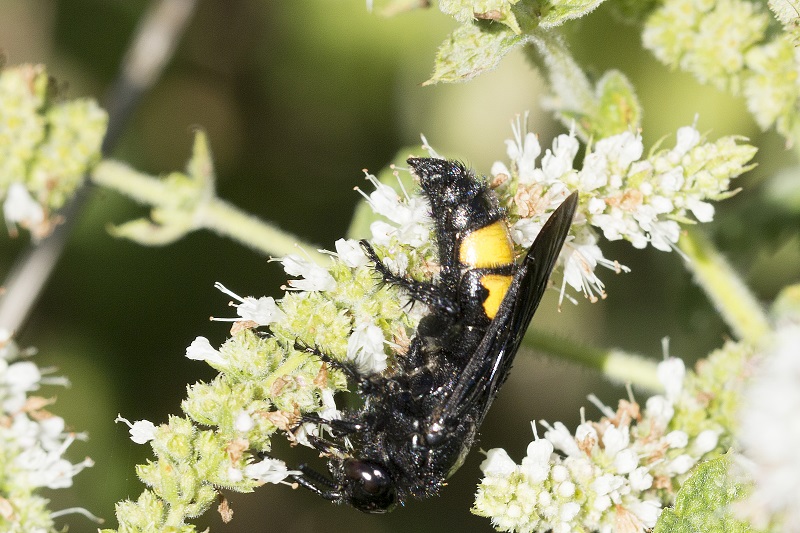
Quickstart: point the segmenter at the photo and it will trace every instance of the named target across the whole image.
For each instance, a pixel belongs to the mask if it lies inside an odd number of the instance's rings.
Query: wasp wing
[[[480,406],[475,413],[477,423],[481,422],[498,391],[508,374],[523,337],[544,293],[551,273],[569,231],[577,204],[578,194],[574,191],[548,219],[516,272],[509,289],[497,313],[483,339],[454,383],[451,393],[432,417],[431,421],[445,427],[452,421],[459,420],[467,413]]]

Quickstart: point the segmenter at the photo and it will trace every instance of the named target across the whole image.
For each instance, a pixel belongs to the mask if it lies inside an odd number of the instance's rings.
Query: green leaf
[[[558,26],[569,20],[581,17],[589,13],[602,3],[605,0],[555,0],[542,6],[542,15],[538,24],[544,28],[550,28]]]
[[[554,111],[557,117],[566,127],[571,128],[574,124],[580,138],[585,141],[601,138],[640,128],[642,112],[632,84],[620,71],[614,70],[606,72],[594,86],[573,57],[562,39],[543,31],[531,34],[531,41],[544,59],[550,84],[551,95],[545,102],[545,107]]]
[[[652,533],[737,533],[754,532],[750,525],[733,517],[729,505],[742,498],[747,488],[727,474],[731,462],[729,456],[722,456],[699,464],[689,479],[685,481],[677,494],[674,508],[664,510]]]
[[[463,24],[469,23],[475,19],[489,20],[499,22],[505,25],[517,34],[521,33],[520,27],[512,10],[512,6],[521,0],[440,0],[438,5],[440,10],[444,13],[450,15]]]
[[[595,138],[602,138],[628,131],[635,131],[640,128],[641,124],[642,111],[633,87],[631,83],[624,74],[616,70],[610,70],[605,73],[597,83],[596,92],[598,105],[597,114],[592,120],[591,131]]]
[[[462,26],[453,31],[446,41],[439,48],[434,66],[434,72],[430,79],[422,84],[427,85],[442,82],[460,82],[469,80],[486,71],[495,68],[504,55],[516,46],[525,43],[526,37],[516,34],[506,26],[481,24],[477,23]]]

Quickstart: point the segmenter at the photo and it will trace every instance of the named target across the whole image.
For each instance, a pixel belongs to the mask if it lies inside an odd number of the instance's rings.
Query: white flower
[[[289,254],[280,260],[287,274],[293,276],[300,276],[304,279],[296,279],[288,281],[290,287],[297,290],[306,291],[327,291],[335,288],[336,284],[334,279],[327,269],[318,265],[295,254]]]
[[[205,361],[214,366],[222,366],[226,364],[226,362],[219,351],[213,348],[207,338],[198,335],[186,350],[185,354],[188,359]]]
[[[645,501],[635,501],[626,505],[626,508],[635,515],[642,523],[645,529],[652,529],[655,525],[661,513],[661,505],[659,502],[652,500],[647,500]]]
[[[670,157],[672,157],[676,163],[701,141],[701,133],[693,126],[685,126],[678,129],[676,136],[677,141],[675,146],[670,152]],[[697,121],[697,117],[695,117],[695,122]]]
[[[349,267],[354,268],[367,265],[369,261],[364,252],[359,242],[352,239],[338,239],[335,243],[336,252],[340,260]]]
[[[241,482],[244,478],[244,473],[240,469],[233,467],[229,467],[227,473],[228,480],[232,483],[237,483]]]
[[[521,465],[522,471],[526,473],[530,482],[539,483],[547,479],[551,472],[551,456],[554,450],[553,444],[548,439],[536,439],[529,444],[527,448],[527,455],[522,461]],[[556,477],[557,472],[554,467],[552,476]]]
[[[629,481],[633,490],[640,491],[644,491],[652,487],[653,477],[649,472],[647,467],[638,467],[629,473]]]
[[[244,470],[244,475],[252,479],[265,483],[282,483],[289,475],[301,475],[300,471],[288,470],[284,462],[273,458],[265,458],[258,462],[247,465]]]
[[[708,429],[710,430],[705,430],[698,434],[692,445],[692,453],[699,457],[715,449],[717,446],[719,439],[718,431]]]
[[[347,358],[355,364],[361,374],[369,374],[384,371],[387,366],[387,356],[385,352],[384,345],[385,340],[382,329],[370,322],[362,322],[356,326],[348,340],[347,354]]]
[[[671,357],[658,364],[657,373],[658,378],[664,387],[666,392],[666,397],[673,403],[681,393],[686,372],[685,366],[682,360],[678,358]]]
[[[247,411],[241,410],[236,416],[234,422],[234,426],[235,430],[241,433],[246,433],[253,429],[255,425],[254,421],[251,415]]]
[[[132,441],[138,444],[143,444],[155,438],[156,427],[152,422],[145,420],[140,420],[132,423],[120,415],[118,415],[114,422],[121,422],[125,424],[130,428],[129,432]]]
[[[495,476],[504,477],[509,475],[516,470],[516,465],[503,448],[495,448],[486,452],[486,459],[481,463],[480,468],[484,475],[489,476]]]
[[[570,135],[563,134],[559,135],[553,142],[553,146],[552,151],[548,149],[542,159],[542,171],[546,180],[549,182],[560,180],[564,175],[573,170],[573,166],[574,158],[579,148],[579,144],[573,131]]]
[[[689,439],[688,435],[684,431],[678,430],[673,430],[665,436],[665,441],[670,448],[684,448],[688,445]]]
[[[528,113],[526,112],[523,117],[517,116],[515,121],[512,121],[512,131],[514,136],[514,140],[506,140],[506,151],[509,158],[513,161],[521,183],[528,184],[538,181],[537,176],[542,173],[536,169],[536,160],[541,153],[541,148],[537,136],[533,133],[527,131],[527,127]],[[504,164],[502,167],[497,166],[493,168],[493,175],[504,174],[510,174]]]
[[[575,440],[565,425],[561,422],[557,422],[551,427],[545,420],[540,423],[549,429],[545,433],[545,438],[552,443],[555,448],[560,450],[569,456],[579,456],[582,454]]]
[[[14,224],[18,223],[30,228],[34,228],[44,222],[44,211],[42,207],[30,194],[25,186],[21,183],[17,182],[13,182],[8,186],[6,198],[3,204],[3,210],[6,223],[12,228]]]
[[[265,326],[282,319],[285,315],[278,307],[273,297],[262,297],[257,299],[253,297],[242,297],[228,289],[218,281],[213,286],[241,303],[237,304],[231,303],[232,306],[237,308],[237,313],[240,318],[219,318],[215,317],[211,320],[220,321],[236,321],[240,320],[251,321],[261,326]]]
[[[418,248],[428,241],[430,230],[429,206],[426,199],[421,196],[410,196],[406,194],[401,198],[393,188],[378,181],[374,175],[367,174],[367,178],[375,187],[375,191],[368,195],[359,190],[375,213],[385,217],[395,224],[391,225],[379,220],[371,225],[373,240],[376,244],[388,245],[392,237],[396,237],[401,244],[407,244]]]
[[[614,463],[613,461],[614,468],[618,474],[628,474],[634,471],[638,465],[638,457],[636,452],[631,449],[627,448],[619,451],[614,457]]]

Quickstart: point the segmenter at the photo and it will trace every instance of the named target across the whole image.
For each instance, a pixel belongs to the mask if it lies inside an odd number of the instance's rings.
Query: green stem
[[[697,230],[689,229],[680,237],[679,247],[689,259],[688,266],[695,276],[695,280],[706,293],[720,314],[737,338],[752,343],[757,343],[770,329],[767,317],[761,305],[739,276],[709,240]]]
[[[635,386],[653,391],[659,392],[664,389],[657,377],[657,363],[643,356],[618,350],[604,350],[582,344],[544,331],[529,329],[525,337],[524,344],[528,347],[557,357],[599,370],[612,380],[625,383],[630,383]]]
[[[258,251],[270,256],[281,257],[303,250],[303,255],[307,255],[316,263],[322,266],[327,266],[330,262],[329,256],[316,251],[318,247],[302,241],[298,236],[282,230],[278,226],[262,220],[239,209],[233,205],[220,199],[215,199],[211,201],[199,212],[198,225],[221,235],[229,237]]]
[[[216,197],[211,197],[197,207],[192,218],[194,229],[204,228],[233,239],[265,255],[279,257],[298,252],[298,248],[302,248],[305,255],[316,263],[324,266],[329,263],[328,256],[317,251],[317,246],[305,242],[295,235],[282,230],[275,225],[255,217]],[[140,203],[155,208],[174,209],[174,191],[164,180],[139,172],[124,164],[106,159],[97,165],[91,175],[93,183],[112,189]]]

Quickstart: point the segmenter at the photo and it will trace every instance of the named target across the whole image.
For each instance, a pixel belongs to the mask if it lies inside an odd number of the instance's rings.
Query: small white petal
[[[701,456],[715,449],[718,443],[719,437],[717,432],[709,429],[701,432],[695,439],[692,445],[692,452],[700,456]]]
[[[679,430],[674,430],[669,433],[665,436],[665,440],[670,448],[685,448],[688,444],[689,439],[688,434],[683,431]]]
[[[118,415],[114,422],[122,422],[129,426],[130,430],[129,429],[130,436],[132,441],[138,444],[143,444],[155,438],[156,427],[152,422],[145,420],[141,420],[131,423],[126,419]]]
[[[186,357],[193,360],[199,360],[208,362],[209,364],[218,366],[224,364],[225,361],[220,352],[212,347],[208,339],[202,336],[195,337],[195,339],[186,350]]]
[[[240,411],[237,415],[234,421],[234,429],[239,432],[245,433],[251,430],[255,425],[254,421],[250,414],[245,411]]]
[[[227,473],[228,480],[232,483],[237,483],[241,482],[244,478],[243,472],[239,469],[234,467],[229,467]]]
[[[638,467],[631,472],[628,477],[631,485],[631,488],[638,491],[644,491],[650,488],[653,482],[653,477],[648,471],[647,467]]]
[[[349,267],[354,268],[367,265],[369,261],[358,241],[351,239],[338,239],[335,243],[335,248],[339,259]]]
[[[630,441],[629,433],[626,426],[623,430],[615,426],[610,426],[605,431],[602,438],[606,455],[613,458],[618,452],[627,447]]]
[[[506,477],[513,473],[516,469],[516,465],[503,448],[495,448],[486,452],[486,459],[481,463],[480,468],[485,476],[491,476]]]
[[[354,363],[360,372],[364,374],[370,374],[384,371],[387,366],[387,356],[384,349],[385,338],[382,330],[377,326],[368,322],[358,324],[348,339],[347,358]]]
[[[614,458],[614,468],[618,474],[628,474],[635,470],[638,465],[638,456],[631,448],[627,448],[618,452]]]
[[[34,363],[27,361],[22,361],[9,365],[2,379],[9,387],[13,391],[24,392],[34,390],[38,388],[38,384],[41,379],[41,374],[38,368]]]
[[[650,529],[654,527],[661,513],[661,506],[659,502],[651,500],[645,501],[637,501],[627,505],[627,509],[639,518],[645,528]]]
[[[678,358],[671,357],[658,364],[657,371],[657,375],[659,380],[665,388],[667,398],[673,402],[677,399],[683,387],[683,383],[686,372],[684,362]]]
[[[14,182],[7,187],[6,198],[3,204],[4,217],[9,225],[16,223],[23,223],[30,226],[34,226],[40,224],[44,221],[44,211],[41,205],[33,199],[26,187],[22,183]]]
[[[277,459],[269,458],[264,458],[262,461],[248,465],[244,469],[245,476],[266,483],[280,483],[290,475],[300,475],[301,472],[288,470],[284,462]]]
[[[681,157],[698,144],[701,138],[700,132],[692,126],[685,126],[678,129],[676,136],[677,140],[675,148],[671,151],[671,155],[678,157]]]
[[[701,222],[709,222],[713,220],[715,210],[713,205],[709,203],[690,198],[687,202],[687,207],[690,209],[697,220]]]
[[[696,460],[687,454],[682,454],[677,457],[668,463],[666,469],[668,473],[675,474],[683,474],[689,471],[696,462]]]

